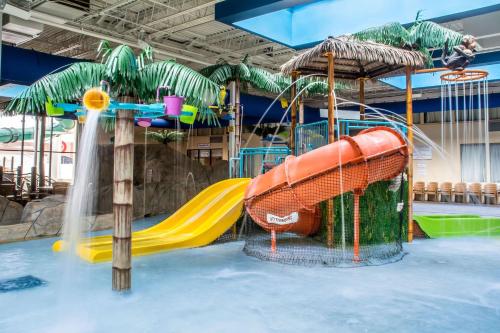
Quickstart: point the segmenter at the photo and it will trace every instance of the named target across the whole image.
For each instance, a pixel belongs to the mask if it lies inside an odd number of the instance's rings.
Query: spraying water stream
[[[88,229],[93,211],[96,196],[98,163],[97,148],[97,129],[100,112],[95,111],[88,111],[86,120],[81,138],[79,143],[78,154],[78,158],[75,171],[74,183],[70,191],[67,204],[65,210],[63,225],[63,237],[64,243],[67,249],[66,253],[70,256],[74,256],[78,244],[84,230]]]

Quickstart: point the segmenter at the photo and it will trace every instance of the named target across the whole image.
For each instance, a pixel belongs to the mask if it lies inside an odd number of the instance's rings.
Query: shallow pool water
[[[469,239],[418,240],[404,248],[409,253],[402,261],[388,265],[354,268],[303,267],[264,262],[242,253],[243,242],[236,242],[133,259],[133,292],[123,295],[111,292],[111,264],[93,265],[78,261],[68,274],[61,254],[52,253],[50,246],[55,239],[48,239],[0,245],[0,279],[32,275],[47,281],[46,285],[26,290],[0,294],[0,332],[74,333],[105,332],[362,332],[500,332],[500,239],[473,238]],[[69,273],[70,285],[63,284]]]

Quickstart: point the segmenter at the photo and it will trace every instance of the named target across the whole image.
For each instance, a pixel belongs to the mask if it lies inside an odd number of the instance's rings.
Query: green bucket
[[[194,106],[185,104],[184,106],[183,104],[182,112],[180,118],[180,122],[187,124],[193,124],[196,118],[198,112],[198,108]]]
[[[47,101],[45,103],[46,114],[51,117],[59,116],[63,116],[64,114],[64,109],[60,107],[55,107],[53,104],[51,99],[47,97]]]

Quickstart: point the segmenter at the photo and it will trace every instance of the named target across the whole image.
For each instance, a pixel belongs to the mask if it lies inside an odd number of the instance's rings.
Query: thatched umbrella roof
[[[426,61],[425,55],[420,52],[407,50],[373,42],[356,40],[348,36],[342,36],[340,37],[329,37],[325,41],[293,58],[281,66],[281,71],[285,74],[290,74],[294,71],[298,71],[303,75],[318,73],[327,74],[328,66],[326,53],[332,52],[335,60],[335,78],[351,80],[361,78],[375,78],[401,72],[407,66],[417,69],[425,67]]]

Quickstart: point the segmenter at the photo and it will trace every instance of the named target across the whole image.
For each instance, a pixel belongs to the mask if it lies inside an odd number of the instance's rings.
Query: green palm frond
[[[275,93],[279,93],[281,91],[279,83],[275,82],[275,78],[273,74],[261,68],[249,64],[249,57],[247,54],[242,61],[235,65],[230,64],[225,61],[221,60],[216,64],[204,68],[199,72],[219,85],[226,85],[233,81],[239,80],[241,84],[241,88],[245,90],[247,83],[257,89]]]
[[[247,81],[256,88],[266,91],[274,93],[280,93],[281,90],[279,84],[275,80],[275,76],[271,73],[263,69],[253,66],[249,68],[250,73],[250,77]]]
[[[9,103],[5,111],[8,113],[42,113],[45,109],[45,103],[49,98],[55,102],[69,102],[80,98],[87,89],[98,86],[101,80],[105,79],[105,68],[103,64],[80,62],[72,65],[63,71],[45,76],[36,82]]]
[[[217,113],[213,111],[213,110],[207,107],[201,107],[198,113],[197,120],[202,123],[206,123],[209,126],[215,126],[219,127],[221,126]]]
[[[354,34],[353,35],[356,39],[364,41],[371,41],[387,45],[398,47],[404,47],[410,43],[410,34],[408,30],[403,26],[400,23],[394,22],[377,27],[369,28]]]
[[[99,120],[99,122],[103,130],[107,133],[112,133],[114,130],[116,121],[114,117],[101,117]]]
[[[137,58],[138,69],[141,70],[144,68],[147,63],[152,63],[153,61],[153,49],[150,45],[146,45],[142,50]]]
[[[233,76],[237,78],[241,81],[250,82],[251,77],[250,66],[243,62],[241,62],[233,67]]]
[[[297,80],[297,94],[305,88],[303,92],[306,96],[319,95],[328,95],[328,84],[325,78],[321,77],[310,77]],[[281,73],[277,73],[273,75],[275,83],[280,87],[280,92],[284,90],[288,90],[288,94],[284,94],[289,97],[290,86],[292,82],[290,76]],[[343,82],[338,82],[338,80],[335,84],[335,90],[343,90],[351,88],[349,85]]]
[[[180,64],[172,60],[147,64],[143,70],[139,72],[138,87],[139,94],[143,100],[152,100],[156,95],[156,89],[160,86],[169,86],[172,93],[178,96],[185,96],[194,106],[209,105],[216,103],[220,88],[217,84],[190,68]]]
[[[208,76],[208,78],[219,85],[227,84],[229,81],[233,81],[235,78],[235,74],[233,70],[233,66],[229,64],[225,63],[219,65],[219,67],[213,69],[212,73]]]
[[[458,45],[462,42],[462,34],[430,21],[425,21],[421,22],[418,22],[409,29],[410,43],[417,46],[419,48],[443,48],[447,40],[448,40],[451,47]]]
[[[147,133],[147,137],[160,143],[166,144],[169,142],[181,141],[184,136],[183,132],[168,130],[163,130],[161,131],[152,131]]]
[[[101,62],[105,62],[107,58],[111,53],[113,49],[112,48],[108,40],[101,40],[98,47],[97,52],[97,58],[101,57]]]
[[[106,76],[111,85],[115,86],[119,94],[126,94],[133,91],[133,87],[130,83],[136,79],[138,74],[138,66],[134,52],[128,45],[120,45],[113,49],[112,51],[106,59],[105,63],[106,71]]]

